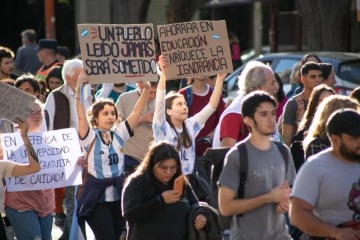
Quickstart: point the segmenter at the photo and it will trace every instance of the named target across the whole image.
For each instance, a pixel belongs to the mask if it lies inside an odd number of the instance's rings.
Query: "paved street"
[[[52,239],[54,240],[58,240],[62,234],[62,228],[59,227],[54,224],[53,223],[52,234]],[[91,240],[95,239],[93,234],[91,230],[87,224],[86,226],[86,230],[88,238],[86,239]],[[2,185],[0,188],[0,198],[2,202],[4,195],[4,189]],[[4,213],[3,206],[3,204],[0,204],[0,212],[3,213]]]

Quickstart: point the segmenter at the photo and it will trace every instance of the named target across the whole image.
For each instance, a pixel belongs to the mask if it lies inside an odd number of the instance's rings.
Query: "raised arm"
[[[168,64],[165,56],[164,55],[160,55],[159,57],[159,61],[158,62],[160,67],[161,73],[159,82],[157,88],[159,90],[166,90],[166,83],[165,68],[166,68]]]
[[[21,136],[23,140],[27,155],[29,160],[29,164],[16,164],[13,169],[11,175],[12,176],[21,176],[31,174],[37,172],[41,170],[38,157],[35,151],[32,146],[28,137],[28,131],[29,125],[26,120],[21,119],[17,119],[16,122],[19,125],[14,128],[20,129]]]
[[[87,83],[86,76],[83,70],[79,76],[79,77],[76,88],[75,95],[76,106],[78,125],[78,130],[79,136],[81,139],[85,138],[86,135],[89,129],[89,124],[87,120],[85,108],[84,104],[80,102],[80,88],[82,84]]]
[[[131,129],[134,130],[134,129],[137,125],[142,114],[143,114],[146,104],[147,104],[150,92],[150,88],[151,86],[149,82],[144,83],[142,82],[137,83],[143,86],[141,95],[136,104],[132,112],[127,119],[127,121]]]
[[[214,90],[212,94],[209,102],[210,106],[214,109],[216,109],[219,103],[222,92],[223,84],[223,82],[227,74],[228,73],[219,73],[221,74],[217,74],[217,77]]]

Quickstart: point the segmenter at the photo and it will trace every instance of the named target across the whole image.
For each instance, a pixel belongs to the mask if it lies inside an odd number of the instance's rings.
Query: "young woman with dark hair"
[[[150,88],[150,83],[143,83],[144,87],[140,97],[135,106],[133,111],[126,120],[118,124],[118,112],[112,99],[106,99],[102,98],[95,101],[88,111],[88,118],[87,118],[84,105],[80,100],[80,85],[86,81],[86,76],[82,73],[79,78],[76,89],[75,95],[79,136],[81,145],[87,153],[88,158],[86,162],[88,173],[82,192],[79,197],[77,216],[79,220],[87,222],[98,240],[119,240],[125,222],[121,215],[120,200],[124,177],[124,157],[123,150],[125,141],[131,137],[140,117],[144,110],[148,99]]]
[[[184,178],[183,194],[173,189],[174,182],[177,177],[182,176],[181,164],[179,155],[176,149],[171,143],[163,142],[159,142],[152,145],[145,158],[134,173],[129,176],[123,189],[122,202],[122,208],[123,214],[128,223],[127,240],[144,239],[153,240],[158,239],[187,240],[188,216],[190,212],[190,207],[198,201],[188,181]],[[199,230],[205,226],[207,221],[204,215],[200,214],[196,216],[194,224],[195,228]]]
[[[174,145],[179,152],[183,174],[192,174],[194,170],[195,158],[195,139],[207,120],[216,109],[220,101],[222,91],[223,81],[227,73],[218,74],[214,90],[207,105],[199,112],[188,119],[188,107],[184,97],[181,93],[171,92],[165,95],[166,89],[166,78],[164,70],[167,66],[167,60],[162,54],[159,58],[159,64],[162,72],[160,78],[157,90],[155,110],[153,124],[153,129],[155,141],[160,141],[165,140]]]

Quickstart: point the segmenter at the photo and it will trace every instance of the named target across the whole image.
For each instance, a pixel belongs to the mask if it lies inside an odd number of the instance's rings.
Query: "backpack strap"
[[[86,154],[85,161],[85,163],[82,175],[82,184],[78,186],[78,188],[75,194],[75,195],[78,200],[83,190],[84,185],[88,174],[88,163],[87,165],[88,158],[92,149],[94,145],[96,140],[96,135],[94,139],[90,144],[88,150]]]
[[[193,97],[191,85],[186,87],[185,86],[186,95],[185,93],[185,98],[187,105],[188,108],[190,108],[192,103]]]
[[[285,172],[287,171],[289,162],[288,153],[286,147],[281,143],[277,141],[271,141],[275,143],[275,144],[278,148],[284,160],[285,164]]]
[[[240,181],[237,196],[238,199],[244,199],[245,191],[245,183],[247,179],[248,171],[248,155],[246,147],[245,142],[241,142],[237,147],[240,155],[240,167],[241,165],[240,174]],[[288,153],[286,148],[282,143],[275,141],[273,141],[278,148],[284,160],[285,164],[285,172],[287,171],[288,165]],[[242,217],[242,213],[237,216]]]
[[[237,195],[238,194],[237,198],[239,199],[243,199],[245,194],[245,183],[247,178],[248,172],[248,156],[246,147],[245,142],[241,142],[237,147],[240,155],[240,167],[241,165],[240,173],[240,181]],[[243,215],[241,214],[237,215],[240,217]]]

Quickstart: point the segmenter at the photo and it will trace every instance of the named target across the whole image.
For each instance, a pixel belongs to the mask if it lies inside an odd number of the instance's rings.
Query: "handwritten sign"
[[[0,118],[4,118],[14,122],[16,118],[20,118],[25,119],[31,114],[36,98],[36,97],[29,94],[8,84],[4,83],[0,81]]]
[[[228,37],[225,20],[220,21],[199,21],[178,23],[166,25],[159,25],[157,28],[159,37],[161,53],[167,56],[167,59],[170,66],[165,69],[165,74],[167,79],[177,79],[186,77],[203,75],[208,76],[223,72],[232,72],[233,70],[232,62]]]
[[[68,129],[64,129],[39,133],[30,133],[29,138],[32,145],[39,158],[41,167],[41,171],[37,173],[19,177],[5,177],[8,192],[49,189],[81,184],[82,182],[80,167],[76,163],[78,157],[82,155],[77,132],[74,127]],[[28,163],[28,159],[24,144],[20,135],[20,133],[10,133],[8,134],[1,134],[1,142],[3,151],[4,159],[20,163]]]
[[[154,33],[152,24],[127,25],[103,24],[77,24],[78,29],[81,54],[84,64],[85,71],[89,78],[89,83],[114,83],[146,81],[157,81],[158,79],[156,67],[155,54]]]

